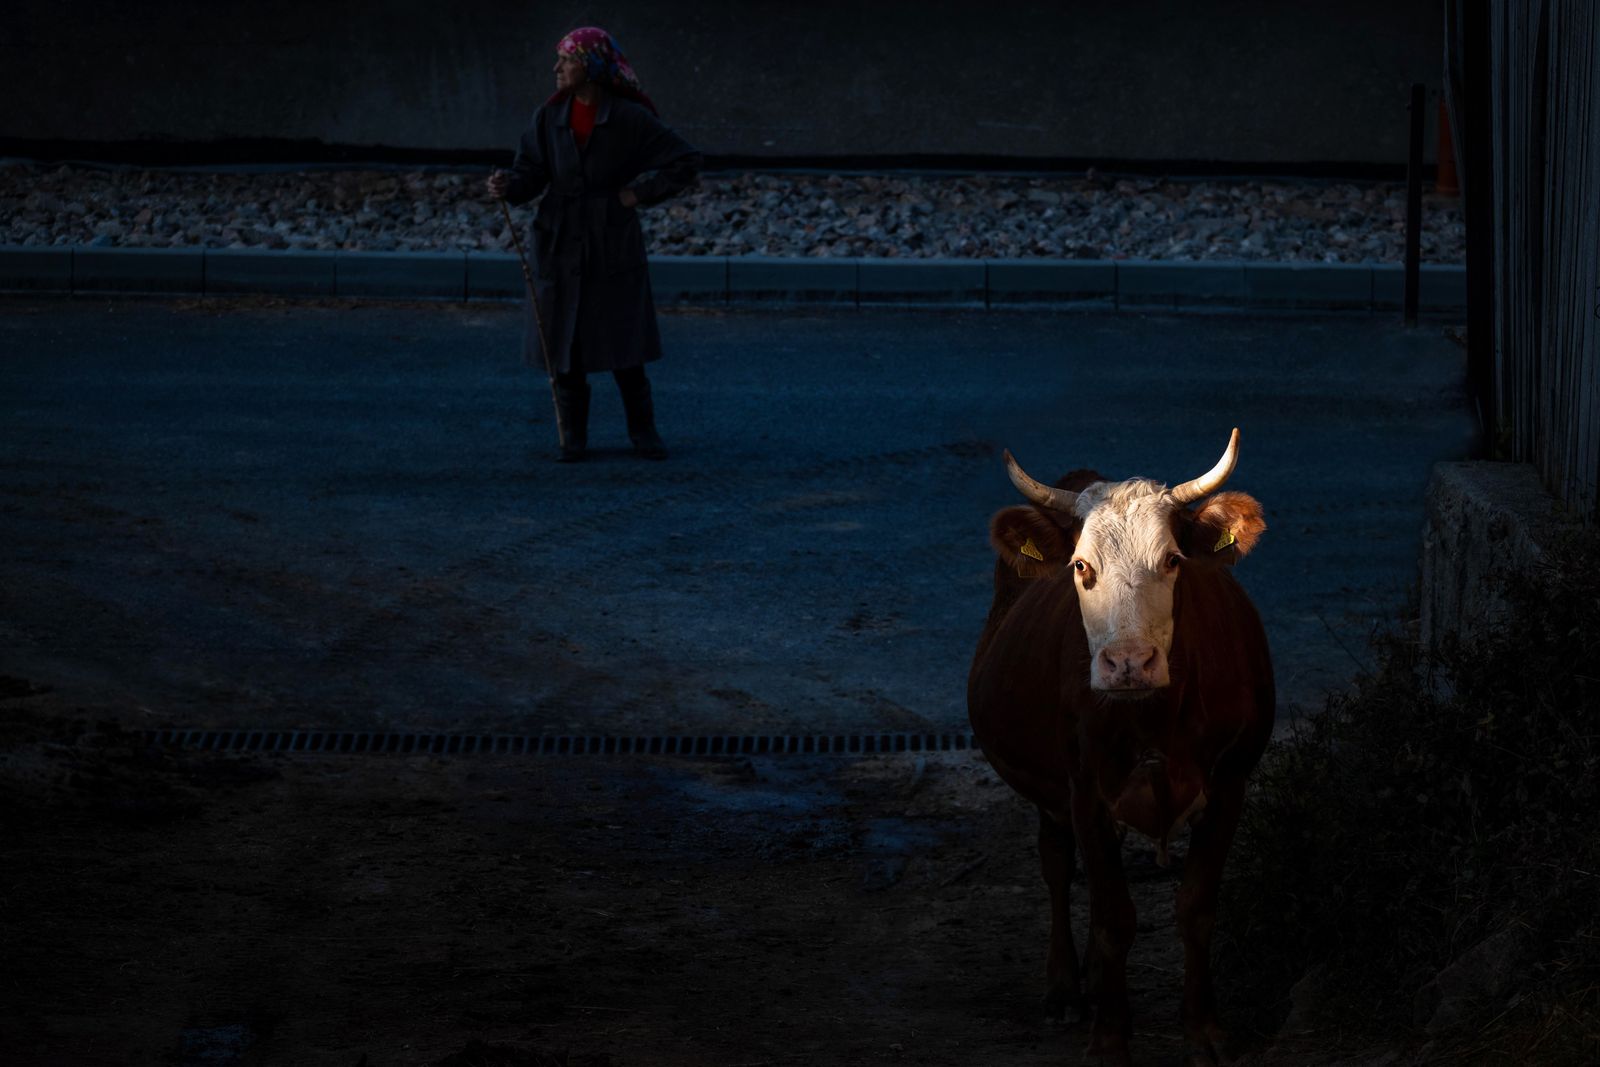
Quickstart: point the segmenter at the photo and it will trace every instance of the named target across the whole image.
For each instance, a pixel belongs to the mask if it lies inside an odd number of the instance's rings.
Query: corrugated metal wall
[[[1600,5],[1593,0],[1492,0],[1487,19],[1491,109],[1492,225],[1490,260],[1493,276],[1493,402],[1499,431],[1495,449],[1501,457],[1536,465],[1547,487],[1587,521],[1599,518],[1600,494]]]

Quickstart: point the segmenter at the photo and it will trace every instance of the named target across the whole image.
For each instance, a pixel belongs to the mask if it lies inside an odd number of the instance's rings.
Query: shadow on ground
[[[1034,817],[973,753],[840,758],[229,756],[149,750],[113,727],[38,716],[35,696],[8,700],[0,768],[7,912],[30,920],[7,931],[0,1045],[36,1062],[222,1064],[704,1064],[1059,1063],[1079,1055],[1088,1027],[1045,1023],[1040,1013],[1047,900],[1033,851]],[[1177,1063],[1181,955],[1170,918],[1181,862],[1161,870],[1147,848],[1129,845],[1128,859],[1141,921],[1130,969],[1141,1063]]]

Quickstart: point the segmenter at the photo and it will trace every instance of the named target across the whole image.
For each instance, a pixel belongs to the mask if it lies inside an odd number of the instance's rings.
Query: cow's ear
[[[1060,572],[1069,564],[1073,548],[1073,542],[1068,532],[1051,517],[1031,506],[1016,506],[1001,510],[991,519],[990,540],[1001,560],[1014,569],[1021,578],[1046,577]]]
[[[1261,505],[1247,494],[1236,492],[1223,492],[1211,496],[1194,515],[1183,545],[1184,554],[1201,557],[1216,556],[1230,562],[1247,554],[1255,546],[1266,526]]]

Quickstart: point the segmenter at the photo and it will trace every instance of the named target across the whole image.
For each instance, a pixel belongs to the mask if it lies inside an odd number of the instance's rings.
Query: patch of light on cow
[[[1079,601],[1091,658],[1091,687],[1112,695],[1135,695],[1170,684],[1168,660],[1174,634],[1173,601],[1176,573],[1168,564],[1178,550],[1172,531],[1172,514],[1177,506],[1160,483],[1147,479],[1133,479],[1118,483],[1099,483],[1083,491],[1075,508],[1084,521],[1074,560],[1082,560],[1088,569],[1075,568]]]

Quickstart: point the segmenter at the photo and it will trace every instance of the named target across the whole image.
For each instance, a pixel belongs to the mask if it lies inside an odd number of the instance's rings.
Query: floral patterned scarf
[[[597,27],[582,27],[571,31],[560,40],[557,50],[559,54],[578,57],[584,63],[589,80],[600,85],[614,94],[638,102],[659,116],[656,106],[641,89],[639,79],[627,60],[615,38],[605,30]],[[564,91],[552,95],[546,103],[553,103],[569,94]]]

